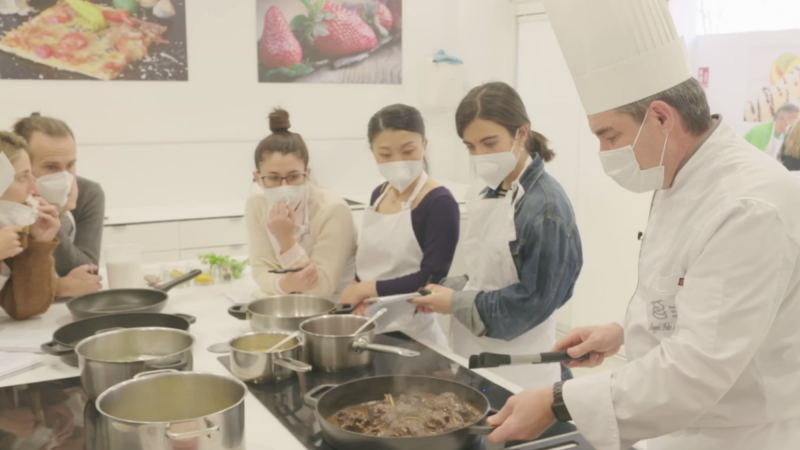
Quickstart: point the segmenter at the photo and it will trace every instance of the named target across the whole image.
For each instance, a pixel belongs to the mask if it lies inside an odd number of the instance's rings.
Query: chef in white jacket
[[[592,130],[600,140],[600,157],[605,172],[624,188],[637,192],[655,192],[639,260],[638,286],[621,323],[575,329],[556,344],[555,350],[567,349],[572,356],[591,355],[585,366],[596,366],[625,344],[628,364],[616,371],[592,375],[512,397],[491,423],[499,426],[489,438],[495,441],[533,438],[556,420],[572,420],[595,450],[627,449],[638,441],[648,440],[647,449],[774,450],[796,447],[800,441],[800,259],[800,181],[742,139],[718,116],[712,117],[703,90],[691,76],[683,40],[678,37],[664,0],[545,0],[547,12],[575,82]]]

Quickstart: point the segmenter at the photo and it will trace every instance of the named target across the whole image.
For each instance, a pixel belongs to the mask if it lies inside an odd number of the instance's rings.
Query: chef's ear
[[[263,187],[262,184],[262,182],[260,174],[258,171],[254,171],[253,174],[254,182],[256,182],[259,186]]]
[[[423,142],[422,149],[423,147],[423,153],[425,153],[427,152],[428,140],[426,137]]]
[[[657,119],[663,132],[667,134],[673,131],[676,127],[678,123],[678,115],[675,109],[665,102],[661,101],[656,101],[650,104],[651,111],[651,115]]]

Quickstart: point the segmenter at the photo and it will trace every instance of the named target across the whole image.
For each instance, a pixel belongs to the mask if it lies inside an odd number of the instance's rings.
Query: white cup
[[[124,244],[122,245],[115,245],[107,247],[105,251],[105,260],[107,269],[108,283],[110,289],[142,288],[145,284],[141,268],[141,246],[134,244]]]

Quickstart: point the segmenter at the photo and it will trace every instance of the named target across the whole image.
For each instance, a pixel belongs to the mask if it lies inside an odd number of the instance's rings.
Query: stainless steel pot
[[[246,386],[240,381],[221,375],[189,372],[140,374],[139,378],[122,383],[103,393],[96,402],[98,411],[105,419],[110,448],[129,450],[244,450],[246,444],[244,399],[247,392]]]
[[[132,328],[106,332],[85,339],[76,346],[75,352],[78,356],[82,385],[90,399],[95,400],[106,390],[115,385],[131,379],[136,375],[144,372],[167,369],[182,370],[192,370],[193,365],[192,348],[194,339],[188,332],[170,328],[148,327],[150,328]]]
[[[300,329],[303,333],[307,361],[318,370],[326,372],[337,372],[363,369],[371,364],[374,358],[374,352],[387,353],[407,357],[419,356],[419,352],[399,347],[374,344],[375,334],[375,323],[371,324],[363,331],[357,335],[353,335],[368,319],[363,317],[350,315],[326,315],[306,320],[300,325]]]
[[[480,424],[490,411],[490,405],[486,396],[474,388],[457,382],[439,378],[420,376],[380,376],[352,381],[338,386],[332,385],[321,385],[308,392],[305,397],[306,404],[315,409],[315,415],[327,443],[339,450],[356,450],[360,449],[379,450],[416,450],[423,449],[454,450],[470,448],[477,445],[481,435],[488,435],[494,428]],[[384,437],[361,434],[343,429],[330,422],[328,418],[342,410],[353,406],[384,400],[385,393],[396,397],[402,394],[419,393],[439,394],[451,391],[461,399],[470,403],[484,414],[480,419],[459,429],[436,435],[420,437]]]
[[[275,351],[270,352],[266,351],[287,337],[291,333],[277,332],[254,332],[233,339],[227,344],[215,344],[208,349],[215,353],[230,353],[230,370],[235,377],[242,381],[255,384],[282,381],[292,377],[297,372],[309,372],[313,367],[301,361],[302,344],[299,338],[294,338]]]
[[[348,314],[354,310],[354,305],[337,304],[324,298],[308,295],[285,295],[269,297],[254,301],[248,304],[242,304],[233,306],[228,310],[229,314],[238,319],[250,321],[251,327],[254,331],[278,331],[293,332],[298,330],[301,323],[308,319],[322,315],[335,314]]]

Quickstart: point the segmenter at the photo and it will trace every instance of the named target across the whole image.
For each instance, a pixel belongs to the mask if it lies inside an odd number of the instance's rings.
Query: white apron
[[[394,279],[420,271],[423,254],[413,230],[411,214],[411,206],[428,180],[427,174],[423,172],[408,202],[403,202],[401,212],[389,215],[377,212],[378,207],[384,198],[388,189],[378,198],[374,204],[365,210],[356,258],[357,273],[361,281],[378,281]],[[446,348],[447,340],[436,319],[435,314],[424,314],[421,313],[393,321],[384,331],[401,331],[415,338],[426,339]]]
[[[770,135],[770,141],[765,149],[765,153],[772,158],[779,161],[780,153],[785,137],[785,134],[780,137],[775,138],[775,125],[773,121],[773,126]]]
[[[304,201],[305,214],[304,217],[304,223],[300,226],[296,227],[295,238],[297,244],[305,251],[309,258],[311,258],[315,241],[310,232],[310,217],[308,205],[308,195]],[[349,285],[351,280],[353,280],[355,275],[355,261],[352,257],[346,267],[337,287],[330,300],[335,302],[339,301],[342,293]],[[267,233],[272,246],[276,251],[280,252],[280,246],[275,236],[267,228]]]
[[[468,204],[469,222],[464,242],[464,248],[469,280],[465,290],[494,291],[520,282],[508,243],[517,240],[514,218],[514,207],[524,195],[524,189],[515,182],[507,197],[494,199],[479,197]],[[510,341],[476,336],[457,320],[451,320],[451,341],[455,352],[461,356],[466,357],[484,352],[521,355],[550,351],[555,343],[556,319],[553,315],[537,327]],[[560,380],[560,364],[527,365],[507,366],[488,370],[525,389],[532,389],[552,384]],[[512,194],[516,188],[516,199]]]

